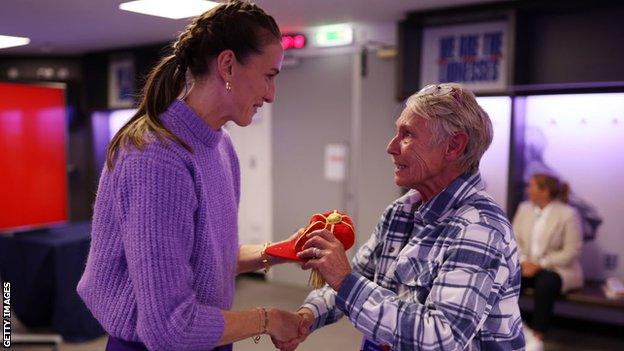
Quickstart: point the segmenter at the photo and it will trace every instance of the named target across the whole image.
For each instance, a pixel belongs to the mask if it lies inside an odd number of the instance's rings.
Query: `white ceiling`
[[[189,21],[189,19],[175,20],[148,16],[119,10],[117,5],[128,0],[0,0],[0,35],[24,36],[31,38],[31,45],[0,50],[0,54],[54,55],[79,54],[86,52],[164,42],[173,40]],[[501,0],[256,0],[255,2],[275,17],[283,31],[294,31],[309,26],[345,22],[395,22],[403,18],[409,11],[449,7],[478,3],[495,2]]]

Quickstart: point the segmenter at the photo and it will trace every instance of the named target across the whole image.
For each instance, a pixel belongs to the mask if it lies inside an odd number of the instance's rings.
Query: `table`
[[[78,342],[90,340],[102,335],[104,331],[77,294],[76,287],[84,269],[89,250],[91,226],[89,222],[79,222],[48,229],[4,235],[0,234],[0,278],[11,283],[11,301],[12,311],[27,328],[51,327],[53,331],[61,334],[64,340],[71,342]]]

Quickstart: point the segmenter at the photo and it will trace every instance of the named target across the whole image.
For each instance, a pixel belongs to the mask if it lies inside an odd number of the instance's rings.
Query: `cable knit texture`
[[[209,350],[215,348],[223,333],[224,319],[221,310],[231,309],[233,301],[238,250],[237,215],[240,187],[239,164],[229,136],[223,129],[215,132],[182,101],[175,101],[160,118],[167,128],[190,145],[194,153],[173,142],[154,138],[140,150],[128,147],[119,153],[112,171],[103,170],[94,209],[92,240],[86,268],[76,290],[93,314],[110,335],[126,340],[143,342],[150,350]],[[230,344],[218,350],[232,350]]]

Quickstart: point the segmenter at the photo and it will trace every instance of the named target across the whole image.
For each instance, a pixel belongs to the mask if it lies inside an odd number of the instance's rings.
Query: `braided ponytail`
[[[281,35],[275,20],[256,5],[246,1],[234,0],[219,5],[195,18],[181,34],[173,45],[173,55],[164,57],[150,73],[142,92],[137,112],[119,131],[112,140],[107,150],[106,163],[107,170],[112,170],[115,157],[119,149],[130,143],[139,150],[147,141],[146,136],[149,131],[161,140],[169,140],[179,144],[189,151],[193,152],[190,146],[164,126],[159,117],[181,93],[186,83],[185,77],[187,70],[195,77],[202,77],[208,75],[211,62],[224,50],[232,50],[239,61],[243,64],[249,56],[261,54],[264,46],[273,41],[279,42]]]

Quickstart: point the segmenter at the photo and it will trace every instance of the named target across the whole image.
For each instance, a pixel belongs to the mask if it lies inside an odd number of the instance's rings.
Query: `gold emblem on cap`
[[[334,211],[334,212],[327,216],[326,220],[328,224],[337,224],[341,222],[342,220],[342,216],[336,211]]]

